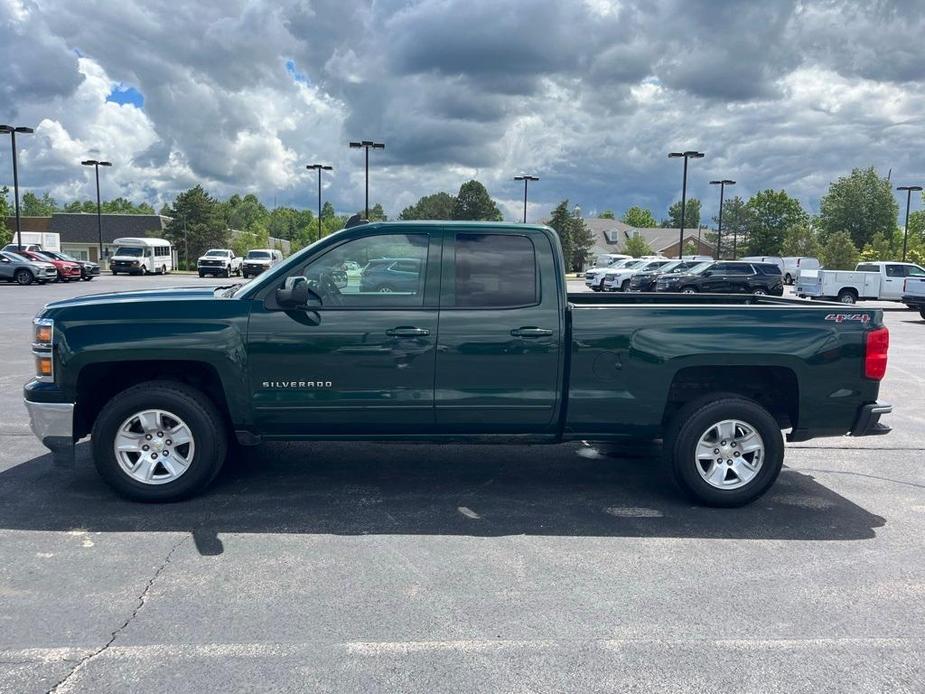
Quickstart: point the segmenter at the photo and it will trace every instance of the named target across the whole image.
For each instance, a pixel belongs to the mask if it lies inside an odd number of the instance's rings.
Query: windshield
[[[118,247],[113,255],[119,256],[138,257],[142,257],[144,254],[144,249],[139,247]]]
[[[205,257],[227,257],[229,253],[227,250],[210,250],[206,252]]]
[[[684,261],[676,260],[664,264],[658,268],[657,268],[659,272],[665,273],[669,273],[676,270],[680,268],[680,266],[684,265]]]
[[[11,259],[16,261],[30,263],[35,261],[31,259],[13,252],[5,252],[5,255]]]
[[[621,266],[623,268],[631,268],[640,266],[644,261],[640,260],[631,260],[633,261],[628,261]]]
[[[249,251],[247,255],[247,259],[270,259],[270,253],[266,251]]]

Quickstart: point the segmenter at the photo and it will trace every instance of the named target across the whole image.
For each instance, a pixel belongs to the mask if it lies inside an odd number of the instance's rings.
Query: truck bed
[[[657,305],[675,305],[679,306],[702,305],[748,306],[752,305],[769,306],[802,306],[827,305],[820,302],[810,304],[803,300],[769,296],[756,296],[749,294],[707,294],[703,293],[691,294],[653,293],[581,292],[566,294],[569,304],[579,307],[585,306],[634,305],[644,304]]]
[[[707,379],[715,390],[753,389],[752,397],[760,402],[770,397],[799,404],[781,417],[782,428],[792,427],[791,440],[848,432],[857,416],[858,396],[865,401],[876,401],[877,382],[863,379],[858,366],[867,331],[882,324],[882,311],[832,303],[752,295],[609,294],[569,293],[567,317],[571,340],[566,435],[579,435],[599,429],[601,422],[613,421],[613,435],[659,436],[667,403],[682,397],[684,388],[695,390]]]

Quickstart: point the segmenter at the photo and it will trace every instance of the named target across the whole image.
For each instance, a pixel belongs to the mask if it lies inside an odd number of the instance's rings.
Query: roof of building
[[[99,238],[97,215],[93,213],[54,213],[49,217],[21,217],[21,231],[39,231],[59,234],[62,243],[78,244],[83,243],[97,243]],[[158,215],[103,214],[101,220],[103,243],[112,243],[116,238],[129,237],[161,236],[170,218]],[[15,229],[15,218],[7,218],[7,229]]]
[[[626,241],[637,232],[647,242],[654,252],[661,252],[678,243],[680,229],[674,228],[635,228],[619,220],[592,218],[584,220],[594,239],[593,253],[620,253],[623,249]],[[685,241],[689,239],[698,239],[698,229],[685,229],[684,234]],[[713,247],[706,238],[705,234],[701,232],[701,243]]]

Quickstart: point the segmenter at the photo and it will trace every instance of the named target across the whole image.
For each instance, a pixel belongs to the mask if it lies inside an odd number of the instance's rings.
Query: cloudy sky
[[[393,214],[430,191],[456,191],[461,182],[476,176],[488,186],[510,220],[520,216],[522,188],[509,179],[523,170],[542,177],[531,189],[530,219],[537,219],[566,196],[588,214],[642,203],[662,218],[669,203],[680,196],[681,164],[667,159],[669,150],[698,148],[708,155],[690,166],[689,194],[703,198],[705,217],[717,207],[710,178],[734,178],[743,197],[767,187],[788,189],[814,211],[829,182],[857,166],[873,166],[898,183],[925,183],[925,4],[920,0],[759,0],[755,2],[712,0],[226,0],[0,0],[0,121],[36,127],[36,134],[19,138],[23,188],[51,192],[59,201],[91,196],[90,177],[77,163],[90,155],[115,162],[104,178],[104,194],[160,203],[199,181],[216,195],[255,191],[264,202],[315,207],[315,183],[303,167],[314,160],[335,165],[324,192],[340,211],[359,210],[363,201],[362,152],[348,150],[349,139],[384,140],[387,149],[371,153],[371,197]],[[8,143],[0,139],[0,185],[11,179]]]

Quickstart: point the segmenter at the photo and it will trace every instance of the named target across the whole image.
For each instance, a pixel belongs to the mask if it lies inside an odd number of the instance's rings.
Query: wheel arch
[[[242,418],[239,406],[229,395],[230,389],[215,365],[205,361],[181,359],[164,359],[160,360],[126,360],[102,361],[85,364],[78,373],[76,379],[75,435],[78,439],[89,434],[95,420],[105,404],[115,395],[139,383],[157,380],[174,381],[187,384],[205,393],[216,406],[231,431],[234,423]]]
[[[755,401],[769,411],[779,423],[782,429],[796,426],[799,419],[799,383],[796,372],[789,367],[777,365],[717,365],[690,366],[679,369],[674,375],[669,387],[662,420],[663,427],[667,425],[678,411],[687,404],[713,394],[735,395]]]

